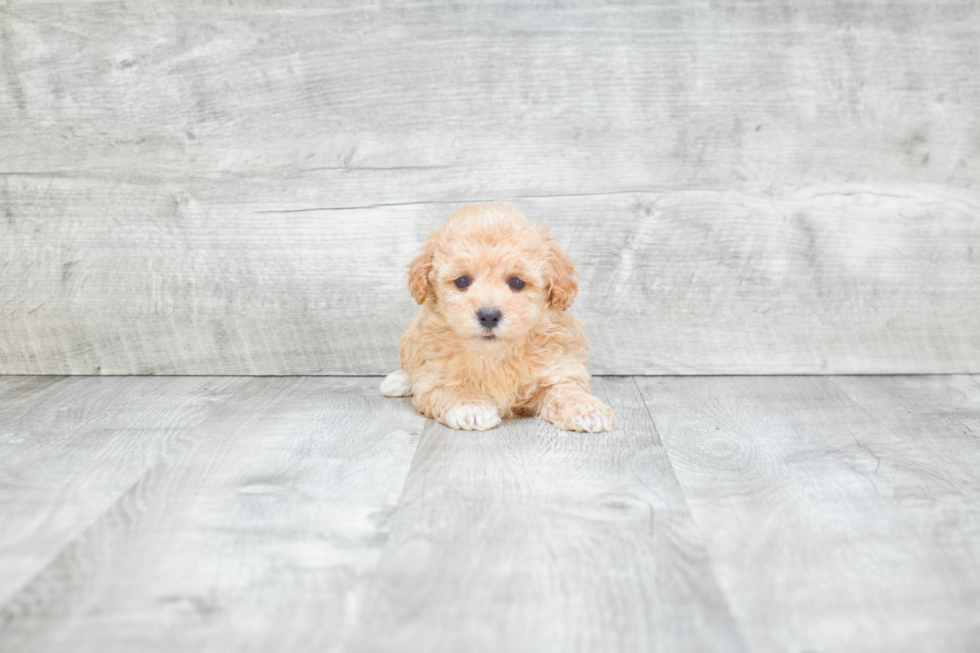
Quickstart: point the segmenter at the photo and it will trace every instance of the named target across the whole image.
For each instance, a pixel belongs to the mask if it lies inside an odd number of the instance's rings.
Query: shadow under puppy
[[[578,292],[574,265],[549,235],[546,227],[528,221],[516,208],[503,203],[464,206],[433,232],[419,254],[408,266],[408,287],[421,309],[400,341],[400,370],[387,375],[380,388],[387,396],[410,396],[418,411],[455,429],[484,430],[497,426],[503,416],[536,415],[562,429],[591,432],[610,431],[615,424],[612,409],[590,394],[586,352],[588,344],[577,318],[567,310]]]

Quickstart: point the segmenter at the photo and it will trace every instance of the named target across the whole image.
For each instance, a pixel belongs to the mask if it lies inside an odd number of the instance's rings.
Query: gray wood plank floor
[[[971,376],[883,377],[623,377],[595,379],[595,392],[616,408],[620,427],[606,435],[569,434],[534,419],[507,420],[499,429],[483,433],[455,432],[418,416],[408,400],[380,397],[377,378],[99,377],[0,377],[0,651],[924,651],[978,651],[980,642],[980,379]]]

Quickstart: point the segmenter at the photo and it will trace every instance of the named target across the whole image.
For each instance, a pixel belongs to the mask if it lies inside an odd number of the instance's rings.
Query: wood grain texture
[[[107,511],[0,610],[0,651],[202,651],[339,650],[360,613],[363,577],[377,562],[386,539],[387,524],[401,491],[424,419],[408,405],[387,401],[377,393],[377,379],[252,379],[192,432],[188,445],[147,472]]]
[[[394,369],[397,338],[413,313],[399,270],[428,231],[465,200],[510,199],[551,226],[583,268],[583,294],[577,306],[593,343],[594,372],[624,374],[980,372],[980,190],[980,78],[976,74],[980,6],[970,2],[834,4],[693,4],[677,1],[648,5],[572,3],[544,6],[486,3],[284,4],[6,2],[0,8],[0,374],[382,374]]]
[[[696,523],[700,527],[715,570],[750,651],[820,650],[849,651],[975,651],[980,631],[980,522],[979,441],[976,436],[979,394],[967,377],[830,379],[777,377],[638,379]]]
[[[980,207],[962,194],[909,187],[886,193],[866,187],[763,195],[728,191],[691,191],[566,198],[512,198],[530,216],[546,223],[576,261],[581,275],[581,293],[573,309],[581,316],[592,345],[591,370],[607,374],[964,372],[980,369],[980,246]],[[7,184],[15,214],[0,245],[7,282],[0,290],[7,319],[0,323],[0,367],[5,372],[61,374],[334,374],[387,373],[397,367],[397,342],[417,309],[404,286],[403,267],[427,236],[457,205],[438,204],[282,214],[280,222],[259,211],[277,191],[261,184],[200,182],[191,189],[136,183],[120,184],[105,194],[103,183],[23,179]],[[98,208],[78,209],[79,198],[92,197]],[[27,217],[41,205],[47,206],[41,217]]]
[[[888,377],[599,378],[593,389],[617,411],[618,430],[600,435],[568,434],[532,418],[508,420],[497,431],[455,432],[418,416],[407,398],[381,398],[377,378],[98,378],[0,377],[0,651],[96,653],[120,651],[641,651],[976,651],[980,621],[980,376]]]
[[[189,177],[236,174],[275,179],[306,175],[321,182],[335,206],[446,200],[499,195],[589,193],[652,188],[894,181],[973,187],[980,176],[975,108],[980,102],[980,82],[974,74],[979,8],[972,2],[824,5],[794,2],[779,6],[727,3],[706,7],[677,0],[649,5],[578,2],[533,6],[516,3],[387,3],[380,5],[299,2],[232,5],[164,1],[151,6],[68,2],[24,3],[13,0],[3,8],[3,171],[48,175]]]
[[[562,432],[536,419],[506,420],[500,428],[480,433],[454,431],[430,421],[423,434],[382,562],[366,599],[366,610],[350,651],[535,651],[741,651],[742,646],[652,422],[631,379],[597,379],[593,390],[615,409],[620,426],[610,434],[593,435]]]
[[[195,426],[243,383],[243,379],[161,378],[60,379],[55,377],[0,377],[0,561],[0,605],[19,591],[120,498],[148,471],[182,446]]]

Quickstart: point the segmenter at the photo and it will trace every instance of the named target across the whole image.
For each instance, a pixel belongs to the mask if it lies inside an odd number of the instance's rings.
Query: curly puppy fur
[[[528,221],[517,209],[505,203],[464,206],[433,232],[407,271],[409,291],[422,308],[400,341],[400,368],[381,383],[382,392],[389,396],[413,396],[414,405],[422,413],[456,429],[483,430],[497,426],[503,416],[536,415],[562,429],[589,432],[610,431],[615,424],[611,408],[590,394],[586,352],[588,344],[577,318],[567,310],[578,292],[575,266],[549,235],[546,227]]]

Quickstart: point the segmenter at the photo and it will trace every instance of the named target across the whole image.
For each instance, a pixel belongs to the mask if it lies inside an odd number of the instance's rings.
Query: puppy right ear
[[[423,304],[428,294],[429,286],[429,274],[432,268],[433,248],[427,243],[422,249],[419,254],[407,267],[407,280],[409,290],[412,296],[419,305]]]
[[[553,238],[549,242],[549,253],[547,257],[551,267],[549,286],[551,304],[560,311],[568,310],[578,293],[577,273],[574,263],[560,248]]]

